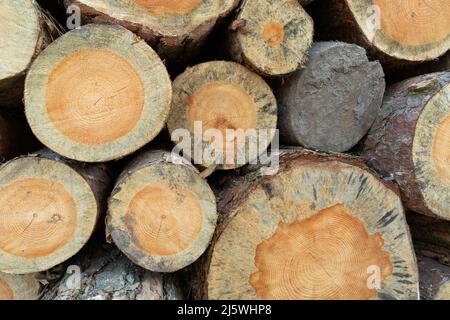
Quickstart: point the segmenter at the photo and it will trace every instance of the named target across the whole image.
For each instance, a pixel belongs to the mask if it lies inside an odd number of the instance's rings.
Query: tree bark
[[[142,267],[155,272],[173,272],[181,269],[191,264],[199,258],[209,245],[216,226],[217,214],[215,197],[212,191],[204,179],[200,177],[197,170],[186,160],[167,151],[157,150],[143,153],[136,157],[125,169],[118,179],[108,202],[107,233],[115,244],[133,261]]]
[[[96,243],[92,242],[75,257],[65,264],[60,273],[60,279],[52,282],[44,289],[42,300],[174,300],[183,299],[184,294],[175,274],[166,275],[150,272],[135,265],[114,246],[105,244],[101,240],[97,239]],[[75,277],[79,270],[79,283]]]
[[[244,64],[264,76],[277,77],[289,75],[304,65],[306,61],[313,37],[313,21],[296,0],[292,1],[272,2],[262,1],[243,1],[237,16],[229,28],[229,48],[232,58],[237,62]]]
[[[70,258],[82,248],[89,239],[95,228],[99,215],[103,212],[105,197],[109,190],[110,176],[108,169],[105,165],[87,165],[73,162],[64,159],[49,151],[45,150],[38,153],[14,159],[0,166],[0,186],[2,191],[0,195],[0,250],[0,271],[7,273],[20,274],[43,271],[48,269]]]
[[[171,65],[184,64],[193,58],[200,50],[207,37],[226,16],[235,9],[240,0],[211,1],[199,0],[177,1],[154,1],[150,2],[142,0],[120,3],[110,0],[65,0],[66,6],[75,5],[81,9],[82,23],[93,23],[106,22],[121,25],[132,31],[144,39],[156,50],[163,60],[167,60]]]
[[[106,25],[88,25],[67,33],[52,44],[34,62],[27,77],[25,92],[26,116],[33,132],[44,145],[65,157],[84,162],[103,162],[123,157],[134,152],[152,140],[162,130],[169,112],[172,93],[170,77],[163,63],[155,52],[143,41],[131,32],[120,26]]]
[[[42,10],[35,1],[21,0],[14,1],[3,1],[0,5],[0,40],[2,43],[2,49],[0,53],[0,61],[2,61],[0,68],[0,108],[16,109],[22,107],[22,102],[25,77],[27,71],[31,63],[42,51],[42,50],[61,34],[60,28],[55,24],[53,19],[48,12]]]
[[[439,0],[429,4],[419,0],[410,1],[364,0],[331,0],[327,1],[315,1],[307,8],[315,20],[316,33],[319,40],[338,40],[355,43],[366,48],[371,56],[381,61],[386,71],[393,74],[403,69],[412,67],[424,61],[436,59],[450,49],[450,39],[448,19],[445,13],[450,9],[448,1]]]
[[[450,300],[450,267],[441,264],[432,259],[424,257],[418,256],[418,263],[420,275],[420,289],[421,299],[426,300]]]
[[[262,169],[232,178],[225,179],[217,193],[220,221],[210,249],[197,264],[193,273],[194,297],[208,299],[418,299],[418,279],[417,266],[400,199],[393,185],[385,183],[366,167],[360,159],[342,155],[327,155],[304,151],[291,150],[281,152],[279,171],[274,175],[262,177]],[[378,290],[372,284],[374,269],[382,289]]]
[[[364,144],[362,154],[372,166],[385,176],[396,181],[400,187],[405,205],[412,210],[424,214],[450,220],[450,172],[448,164],[450,157],[450,105],[448,101],[450,94],[450,72],[423,75],[404,81],[392,86],[387,90],[381,111]]]
[[[318,42],[313,45],[308,62],[304,68],[285,81],[276,92],[279,105],[279,125],[282,141],[289,145],[299,145],[309,148],[324,151],[344,152],[349,150],[357,144],[369,130],[375,120],[381,105],[385,88],[384,72],[379,62],[369,62],[364,49],[355,45],[338,42]]]

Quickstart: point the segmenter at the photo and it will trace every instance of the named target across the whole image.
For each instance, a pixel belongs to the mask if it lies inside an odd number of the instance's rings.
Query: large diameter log
[[[384,71],[378,62],[369,62],[364,49],[355,45],[338,42],[319,42],[314,44],[311,50],[309,60],[304,69],[297,72],[283,83],[276,93],[279,105],[279,123],[281,138],[284,143],[291,145],[300,145],[313,149],[328,151],[342,152],[350,149],[358,143],[368,131],[374,122],[380,109],[385,89]]]
[[[155,273],[141,268],[134,264],[114,246],[97,242],[90,244],[66,264],[64,269],[65,273],[58,281],[50,283],[44,290],[41,300],[178,300],[184,298],[184,293],[176,275]],[[74,276],[79,277],[79,282]]]
[[[131,32],[120,26],[104,25],[88,25],[67,33],[54,42],[35,60],[26,79],[25,96],[26,116],[33,132],[44,145],[63,156],[80,161],[89,162],[101,162],[123,157],[135,151],[150,141],[160,132],[164,125],[169,112],[172,92],[170,78],[164,65],[156,53],[143,41]]]
[[[129,1],[97,0],[65,0],[66,6],[73,5],[78,6],[81,10],[83,23],[104,22],[122,25],[137,34],[152,46],[164,60],[168,60],[172,64],[186,62],[196,55],[209,34],[213,31],[215,26],[233,10],[238,4],[240,0],[185,0],[181,1],[175,0],[139,0]]]
[[[418,299],[418,277],[417,266],[400,198],[392,185],[388,185],[367,169],[360,160],[344,156],[330,156],[291,151],[281,154],[279,172],[274,175],[261,177],[261,172],[257,171],[225,182],[218,193],[219,213],[222,218],[209,251],[197,265],[196,275],[200,278],[200,288],[195,289],[196,297],[216,299]]]
[[[148,151],[135,158],[123,172],[119,178],[108,202],[107,230],[115,244],[135,263],[149,270],[159,272],[174,272],[191,264],[203,254],[210,242],[215,230],[217,218],[216,202],[213,192],[205,181],[191,164],[182,158],[165,151]]]
[[[450,267],[443,265],[432,259],[424,257],[418,256],[418,264],[420,275],[420,291],[421,299],[426,300],[450,300]]]
[[[404,1],[400,0],[331,0],[327,1],[316,1],[309,7],[315,19],[315,26],[319,38],[329,40],[341,40],[358,44],[366,48],[372,56],[380,60],[387,69],[393,70],[424,61],[436,59],[450,49],[450,17],[448,13],[450,9],[450,2],[446,0],[425,1],[419,0]]]
[[[313,39],[313,22],[311,18],[300,5],[297,0],[281,1],[258,1],[246,0],[241,5],[239,13],[230,26],[230,53],[235,61],[245,64],[262,75],[271,77],[288,75],[303,66],[307,58]]]
[[[171,111],[168,121],[168,128],[173,141],[178,143],[183,150],[183,154],[197,164],[207,167],[215,166],[219,169],[232,169],[243,165],[254,160],[259,155],[251,151],[257,148],[261,153],[265,151],[275,135],[277,116],[277,105],[276,100],[268,84],[257,74],[234,62],[215,61],[200,64],[188,69],[174,80],[173,87],[174,92]],[[251,132],[262,133],[256,140],[251,138]],[[187,131],[188,137],[183,134],[178,134]],[[214,134],[208,135],[211,129]]]
[[[23,122],[6,114],[0,113],[0,159],[7,160],[17,156],[31,152],[36,150],[38,145],[37,141],[32,134],[24,120]]]
[[[0,271],[7,273],[22,274],[46,270],[70,258],[82,248],[92,234],[98,218],[109,182],[109,174],[103,165],[90,166],[63,161],[59,156],[46,151],[42,153],[11,160],[0,167]]]
[[[57,34],[57,29],[49,17],[41,10],[36,1],[26,0],[14,0],[12,1],[1,1],[0,8],[0,106],[7,108],[20,106],[22,102],[25,75],[31,63],[36,57],[52,40]]]
[[[369,133],[364,145],[363,154],[370,164],[384,175],[394,179],[400,186],[404,202],[407,207],[416,212],[450,220],[450,72],[429,74],[410,79],[392,86],[387,90],[380,115]]]
[[[41,285],[35,274],[19,275],[6,274],[0,272],[0,300],[38,300],[40,295]]]

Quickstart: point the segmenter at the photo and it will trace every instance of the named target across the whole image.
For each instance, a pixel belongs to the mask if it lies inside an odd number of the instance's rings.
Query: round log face
[[[416,178],[426,205],[435,215],[448,219],[450,219],[450,84],[448,84],[431,98],[426,104],[422,111],[416,124],[415,129],[412,152],[412,158],[414,165]]]
[[[119,26],[97,25],[88,25],[65,34],[50,45],[34,62],[27,77],[25,93],[25,102],[27,119],[34,133],[43,144],[60,154],[73,159],[86,162],[101,162],[123,157],[135,151],[153,139],[163,127],[169,112],[172,93],[170,78],[164,65],[155,52],[143,41],[127,30]]]
[[[245,164],[254,159],[249,151],[251,131],[258,137],[259,129],[263,130],[267,134],[266,139],[260,139],[255,142],[261,154],[266,149],[275,134],[277,105],[275,98],[269,86],[256,74],[236,63],[221,61],[200,64],[187,70],[174,81],[174,95],[171,112],[168,122],[168,128],[174,139],[179,129],[188,130],[191,138],[190,148],[186,147],[183,150],[188,157],[194,158],[195,150],[200,148],[204,157],[200,159],[192,159],[206,167],[216,165],[222,169],[232,169]],[[216,164],[216,160],[222,158],[223,162]],[[215,129],[214,133],[209,129]]]
[[[0,300],[12,300],[14,299],[14,295],[12,290],[11,288],[6,281],[3,280],[5,279],[0,278]]]
[[[252,68],[265,75],[272,76],[277,76],[289,74],[293,72],[303,65],[306,60],[313,38],[313,21],[299,4],[298,1],[282,1],[278,2],[264,1],[248,1],[244,3],[236,21],[241,21],[246,22],[244,26],[236,30],[232,36],[236,38],[238,54],[238,59],[248,64]]]
[[[207,279],[207,291],[209,299],[418,299],[418,279],[416,263],[400,199],[396,194],[370,173],[358,167],[337,161],[313,161],[302,159],[291,163],[276,176],[260,179],[229,214],[233,217],[226,225],[212,249]]]
[[[192,169],[183,165],[177,165],[163,162],[145,166],[137,170],[122,180],[116,187],[108,203],[108,228],[115,243],[131,260],[142,267],[155,272],[173,272],[183,268],[198,259],[208,246],[215,229],[217,218],[217,214],[214,194],[204,180]]]
[[[200,26],[210,21],[214,21],[217,17],[230,11],[236,4],[236,0],[185,0],[181,1],[175,0],[145,0],[123,1],[118,5],[113,1],[109,0],[77,0],[73,2],[82,4],[120,21],[129,22],[144,26],[156,34],[175,37],[186,36],[193,32]]]
[[[89,238],[95,226],[98,210],[96,200],[90,187],[84,179],[75,171],[65,164],[52,160],[35,157],[26,157],[13,160],[3,165],[0,169],[0,205],[0,271],[18,274],[42,271],[50,268],[68,259],[80,250]]]
[[[38,13],[32,1],[24,0],[18,0],[16,1],[3,1],[0,5],[0,41],[2,44],[2,48],[0,51],[0,61],[2,61],[0,68],[0,81],[20,74],[27,69],[37,48],[37,43],[40,31]]]
[[[449,1],[441,0],[430,2],[418,0],[345,0],[367,40],[387,55],[399,59],[417,61],[432,60],[444,54],[450,47],[450,18],[447,13],[450,9]]]

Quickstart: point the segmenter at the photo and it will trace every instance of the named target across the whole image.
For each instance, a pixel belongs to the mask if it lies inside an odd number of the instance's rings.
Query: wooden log
[[[313,38],[313,22],[311,18],[296,0],[284,1],[250,1],[246,0],[241,5],[239,13],[229,28],[229,45],[231,56],[235,61],[246,65],[264,76],[275,77],[289,75],[305,64]]]
[[[102,208],[103,201],[109,185],[109,175],[104,165],[86,165],[63,160],[58,156],[48,151],[44,151],[37,154],[16,158],[0,166],[0,271],[7,273],[20,274],[43,271],[48,269],[70,258],[81,249],[91,236]]]
[[[41,300],[178,300],[184,298],[184,293],[176,275],[155,273],[141,268],[134,264],[114,246],[103,243],[98,238],[95,243],[90,244],[64,266],[64,273],[58,281],[50,283],[44,290]],[[80,271],[80,280],[78,284],[73,277],[75,269]]]
[[[23,122],[16,118],[4,113],[0,113],[0,158],[3,160],[8,160],[14,157],[34,151],[39,148],[37,141],[32,134],[24,120]]]
[[[4,108],[11,108],[20,107],[22,103],[25,75],[31,63],[36,57],[59,33],[58,29],[51,19],[51,17],[40,8],[36,1],[24,0],[15,0],[13,1],[2,1],[0,4],[0,41],[1,45],[0,56],[0,105]]]
[[[372,166],[384,175],[396,181],[401,188],[403,201],[407,207],[416,212],[445,219],[450,219],[450,78],[450,72],[429,74],[410,79],[392,86],[387,90],[380,115],[370,132],[365,142],[362,153]]]
[[[399,0],[331,0],[327,1],[315,1],[308,7],[315,21],[316,34],[320,40],[340,40],[355,43],[364,47],[368,50],[371,56],[381,61],[386,70],[394,71],[425,61],[433,60],[444,54],[450,47],[450,19],[448,13],[450,9],[450,2],[443,0],[428,1],[416,0],[407,1]]]
[[[0,300],[38,300],[40,295],[41,285],[35,274],[19,275],[6,274],[0,272]]]
[[[361,160],[347,156],[330,156],[298,151],[281,151],[279,172],[271,176],[262,176],[259,170],[224,182],[217,194],[220,220],[212,245],[197,266],[194,292],[195,298],[218,299],[418,299],[418,281],[417,266],[400,198],[393,186],[384,182],[366,168]]]
[[[271,89],[261,77],[237,63],[221,61],[215,61],[200,64],[188,69],[174,80],[172,106],[168,121],[168,128],[173,141],[179,144],[185,156],[191,159],[197,164],[207,167],[215,167],[219,169],[233,169],[254,160],[256,156],[252,151],[251,146],[257,147],[260,152],[264,152],[267,148],[275,134],[277,115],[277,103]],[[268,139],[258,139],[254,144],[250,134],[239,134],[238,130],[245,132],[264,130]],[[190,142],[178,141],[178,130],[188,130]],[[212,129],[214,134],[208,135]],[[186,138],[181,134],[182,140]]]
[[[299,0],[299,3],[304,7],[311,3],[313,0]]]
[[[313,149],[340,152],[347,151],[356,145],[367,133],[375,120],[381,105],[385,88],[384,72],[379,62],[369,62],[364,49],[355,45],[338,42],[319,42],[314,44],[311,50],[309,60],[305,68],[297,72],[290,78],[285,81],[276,92],[279,105],[279,123],[281,139],[287,145],[300,145]]]
[[[43,144],[63,156],[80,161],[89,162],[102,162],[123,157],[135,151],[150,141],[160,132],[164,125],[169,112],[172,92],[170,78],[164,65],[155,52],[143,41],[131,32],[120,26],[104,25],[88,25],[81,28],[68,32],[53,43],[34,61],[26,80],[25,96],[26,116],[33,132]]]
[[[65,0],[66,5],[77,5],[81,10],[83,23],[104,22],[122,25],[135,33],[145,40],[156,50],[163,60],[167,60],[172,64],[184,63],[192,59],[200,50],[208,35],[213,31],[215,26],[223,20],[238,4],[240,0],[187,0],[183,1],[173,0],[142,0],[128,1],[96,0]]]
[[[439,261],[439,262],[450,266],[450,222],[437,219],[410,212],[407,216],[414,242],[415,250],[422,255]]]
[[[426,300],[450,300],[450,267],[441,264],[432,259],[424,257],[418,256],[418,264],[420,275],[420,291],[421,299]]]
[[[191,264],[201,256],[208,246],[215,230],[217,218],[216,204],[214,194],[204,179],[199,176],[197,170],[186,160],[169,152],[159,150],[148,151],[140,155],[131,162],[119,177],[108,203],[107,231],[116,245],[133,261],[142,267],[152,271],[161,272],[174,272]]]

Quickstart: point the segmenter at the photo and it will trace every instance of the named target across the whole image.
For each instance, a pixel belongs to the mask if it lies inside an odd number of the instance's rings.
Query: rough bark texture
[[[112,10],[110,15],[103,10],[96,7],[97,4],[92,1],[80,0],[65,0],[66,6],[75,5],[81,9],[82,19],[82,24],[91,23],[99,23],[103,22],[119,24],[132,31],[145,40],[156,50],[163,60],[167,60],[170,65],[183,64],[190,60],[198,54],[208,36],[214,29],[238,4],[240,0],[228,0],[226,5],[222,4],[221,8],[224,9],[220,12],[215,12],[211,5],[212,1],[207,1],[203,0],[199,6],[202,10],[202,14],[195,9],[189,13],[186,22],[183,15],[173,14],[169,14],[166,20],[162,19],[154,24],[139,22],[138,17],[146,21],[151,13],[141,13],[146,9],[139,8],[139,14],[137,7],[132,5],[119,4],[119,7],[115,2],[108,0],[101,2],[106,11]],[[204,13],[212,17],[205,20],[202,16]],[[172,31],[168,32],[163,30],[170,27]],[[210,12],[203,12],[208,9]]]
[[[351,149],[368,131],[374,122],[379,111],[382,102],[385,86],[384,74],[381,65],[377,62],[369,62],[364,49],[355,45],[338,42],[319,42],[314,44],[311,50],[309,60],[304,69],[300,70],[284,82],[276,92],[279,104],[279,125],[282,141],[287,144],[294,145],[302,145],[308,148],[324,151],[342,152]]]
[[[60,277],[57,281],[50,281],[49,285],[45,288],[42,296],[42,300],[167,300],[174,300],[183,299],[184,295],[175,275],[166,275],[150,272],[135,265],[114,246],[103,243],[101,239],[94,240],[74,258],[53,272]],[[77,285],[75,270],[80,270],[80,286]]]
[[[450,35],[441,43],[436,43],[420,46],[405,46],[393,40],[383,32],[379,30],[363,32],[363,30],[371,25],[373,17],[376,13],[370,6],[374,5],[374,0],[329,0],[327,1],[314,1],[308,8],[308,12],[314,17],[316,34],[318,40],[339,40],[357,44],[367,49],[370,57],[376,59],[380,60],[387,73],[394,74],[403,70],[407,70],[426,60],[431,60],[435,59],[446,52],[449,48],[450,40]],[[354,13],[349,3],[356,9]],[[417,11],[414,15],[420,15]],[[381,15],[386,14],[381,11]],[[397,14],[407,14],[402,12]]]
[[[444,221],[410,212],[407,216],[415,246],[417,252],[424,256],[438,260],[441,263],[450,266],[450,222]]]
[[[375,174],[370,172],[360,159],[342,155],[328,155],[298,150],[282,151],[279,170],[274,176],[261,176],[260,169],[243,175],[229,175],[216,185],[220,220],[210,249],[188,273],[192,276],[193,294],[194,298],[208,299],[254,298],[257,290],[259,298],[274,298],[274,295],[261,295],[258,289],[250,289],[247,277],[249,270],[257,271],[255,265],[261,270],[261,261],[258,257],[260,250],[275,239],[267,229],[286,227],[286,223],[308,221],[318,216],[314,212],[327,205],[325,198],[330,197],[330,203],[340,202],[356,214],[358,205],[350,205],[351,197],[356,197],[356,202],[370,194],[371,200],[363,200],[364,211],[368,216],[367,220],[363,217],[364,213],[358,216],[369,231],[383,236],[384,248],[391,255],[393,266],[392,273],[386,283],[382,282],[382,289],[371,298],[384,299],[418,299],[418,277],[416,263],[409,234],[400,200],[392,184],[387,184],[378,179]],[[349,191],[349,198],[341,199],[338,190],[343,184],[334,185],[323,185],[317,184],[311,188],[312,203],[301,197],[302,191],[294,192],[298,176],[289,178],[279,178],[307,164],[314,163],[320,167],[320,175],[331,168],[336,168],[335,174],[356,170],[345,179],[347,184],[352,185],[352,179],[363,179],[357,183],[360,192]],[[277,272],[284,272],[285,268],[296,274],[301,274],[294,262],[285,265],[282,261],[295,261],[295,257],[289,257],[289,242],[279,251],[273,246],[272,255],[283,251],[288,256],[265,260],[265,263],[279,263],[279,268],[274,269],[271,277],[274,281],[267,280],[267,288],[274,286],[282,286],[283,281],[278,280]],[[270,215],[265,215],[266,210],[281,211],[284,217],[281,221],[271,221]],[[290,298],[302,298],[295,295],[307,289],[298,286]],[[262,237],[261,242],[254,253],[253,248],[254,238]],[[250,283],[258,283],[256,274],[262,276],[259,270],[250,277]],[[310,172],[304,172],[308,179],[314,180],[314,164]],[[346,264],[340,261],[328,272],[333,272]],[[233,238],[229,232],[242,229],[239,237]],[[308,212],[306,221],[296,216],[300,212]],[[384,208],[389,213],[375,212],[388,203],[389,209]],[[299,261],[298,268],[306,272],[318,269],[304,269]],[[326,257],[327,261],[335,259],[332,253]],[[333,285],[325,280],[322,288]],[[370,201],[381,201],[376,205],[369,205]],[[372,199],[386,192],[379,200]],[[222,288],[221,276],[227,285]],[[358,291],[354,286],[350,291],[354,293]],[[321,291],[316,286],[311,292]],[[355,228],[350,233],[358,233]],[[341,240],[331,240],[333,244]],[[218,252],[222,252],[223,256],[219,256]],[[274,233],[283,238],[282,234]],[[381,266],[382,272],[387,271]],[[295,237],[295,232],[289,234]],[[293,249],[292,256],[297,251]],[[301,183],[303,191],[305,185]],[[315,297],[312,292],[311,299]]]
[[[444,218],[450,216],[450,209],[444,198],[449,196],[445,192],[445,183],[440,185],[441,189],[434,190],[435,194],[442,192],[441,198],[435,201],[442,201],[439,214],[425,203],[422,182],[417,177],[420,167],[425,163],[432,163],[431,155],[425,154],[415,154],[414,150],[415,142],[418,138],[417,132],[420,128],[417,124],[430,101],[434,97],[450,83],[450,72],[428,74],[410,79],[391,86],[387,90],[379,116],[364,142],[362,154],[372,166],[385,176],[396,181],[400,187],[403,201],[407,207],[414,211],[433,216],[440,216]],[[433,130],[437,130],[434,121],[430,121],[430,127],[424,127],[432,136],[423,146],[431,148],[433,144]],[[445,108],[436,108],[436,110],[430,109],[438,116],[439,112],[445,112]]]
[[[236,17],[229,27],[229,38],[228,49],[234,61],[244,64],[264,76],[271,77],[286,76],[303,66],[306,61],[313,38],[313,21],[296,0],[290,1],[243,1]]]
[[[6,47],[3,54],[1,55],[2,63],[0,67],[0,107],[7,108],[20,108],[23,106],[22,102],[26,72],[34,59],[55,39],[62,34],[62,30],[48,12],[43,10],[36,1],[20,0],[16,0],[0,5],[0,16],[2,20],[1,28],[0,42],[6,42]],[[20,36],[20,32],[24,33],[24,37],[14,43],[8,43],[7,39],[1,40],[1,37],[8,37],[13,35],[7,32],[3,34],[3,28],[7,28],[10,21],[22,27],[21,31],[16,30],[16,34]],[[22,61],[21,67],[15,70],[11,70],[9,65],[13,59],[24,59],[28,56],[27,61]],[[31,40],[33,43],[24,43],[22,39]],[[23,17],[28,20],[23,21],[18,17]],[[11,14],[12,7],[15,12]],[[12,20],[17,19],[17,21]]]
[[[154,150],[141,153],[127,166],[119,177],[108,201],[107,235],[132,261],[146,269],[157,272],[175,272],[191,264],[201,256],[208,246],[215,230],[217,218],[216,204],[214,194],[206,182],[199,175],[197,170],[185,159],[170,152],[161,150]]]
[[[450,267],[441,264],[432,259],[424,257],[418,256],[418,264],[420,275],[420,291],[421,299],[426,300],[450,300]]]

